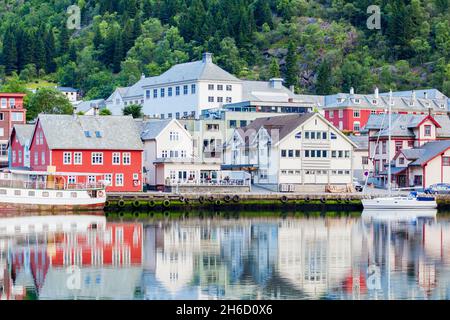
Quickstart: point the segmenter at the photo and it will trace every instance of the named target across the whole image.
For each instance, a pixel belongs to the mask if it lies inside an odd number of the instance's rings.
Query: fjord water
[[[48,226],[40,231],[29,226],[15,226],[13,235],[4,226],[12,218],[0,218],[0,271],[2,275],[0,291],[2,298],[29,299],[189,299],[382,299],[450,299],[450,215],[440,214],[435,218],[413,218],[389,221],[367,220],[355,215],[342,215],[338,217],[314,216],[255,217],[243,214],[239,217],[225,218],[212,214],[199,217],[157,218],[107,218],[106,223],[87,227],[73,224],[70,231],[60,226],[55,230]]]

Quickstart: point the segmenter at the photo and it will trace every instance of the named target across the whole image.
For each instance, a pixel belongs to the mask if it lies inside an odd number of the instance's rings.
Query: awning
[[[239,165],[235,165],[231,164],[232,165],[226,164],[228,165],[222,165],[221,168],[223,170],[240,170],[255,171],[259,169],[259,166],[250,164]]]
[[[407,167],[392,167],[391,170],[392,175],[397,175],[403,173],[405,170],[406,172]],[[387,176],[388,174],[387,170],[382,172],[378,174],[380,175]]]

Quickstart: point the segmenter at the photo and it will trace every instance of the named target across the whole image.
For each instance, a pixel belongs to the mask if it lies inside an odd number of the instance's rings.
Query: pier
[[[362,210],[362,199],[372,198],[386,196],[386,194],[340,193],[313,193],[309,194],[305,193],[238,193],[234,194],[224,193],[188,193],[184,194],[164,193],[111,193],[107,195],[107,201],[105,207],[107,211],[112,210],[134,209],[139,210],[158,209],[175,211],[179,210],[194,209],[235,210],[257,209],[265,210],[285,208],[287,210],[319,209]],[[450,208],[450,195],[438,195],[436,197],[440,209],[446,209]]]

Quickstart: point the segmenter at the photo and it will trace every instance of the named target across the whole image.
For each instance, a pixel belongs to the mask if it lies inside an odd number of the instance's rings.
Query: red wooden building
[[[35,126],[30,145],[30,170],[35,171],[46,171],[50,168],[63,173],[74,173],[74,175],[67,174],[66,180],[67,184],[73,184],[89,182],[93,183],[97,180],[106,180],[110,182],[107,192],[137,192],[142,191],[142,160],[143,146],[138,128],[132,116],[87,116],[65,115],[40,115]],[[87,177],[75,177],[76,173],[93,174]],[[96,177],[97,173],[103,176]]]
[[[19,124],[24,124],[26,121],[26,109],[24,109],[23,102],[25,94],[19,93],[0,93],[0,166],[7,166],[8,162],[8,143],[11,132],[14,125]]]
[[[29,169],[30,165],[29,152],[29,147],[33,133],[34,129],[34,125],[22,124],[24,125],[15,125],[12,130],[10,139],[8,147],[10,151],[9,160],[9,167],[17,169]]]

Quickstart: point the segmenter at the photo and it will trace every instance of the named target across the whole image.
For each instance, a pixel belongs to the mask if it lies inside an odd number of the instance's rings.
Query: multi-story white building
[[[206,163],[200,161],[195,157],[192,137],[188,131],[175,119],[167,119],[165,120],[150,120],[146,121],[141,124],[141,138],[144,143],[144,161],[145,183],[151,187],[155,187],[159,189],[169,185],[176,184],[190,183],[195,184],[202,180],[216,178],[220,168],[220,162]]]
[[[224,170],[244,170],[252,172],[252,179],[254,183],[268,186],[281,191],[300,191],[307,185],[310,192],[312,185],[319,186],[323,190],[327,184],[339,185],[352,183],[353,173],[353,156],[355,144],[322,116],[318,112],[301,115],[290,115],[257,119],[245,128],[237,129],[226,144]]]

